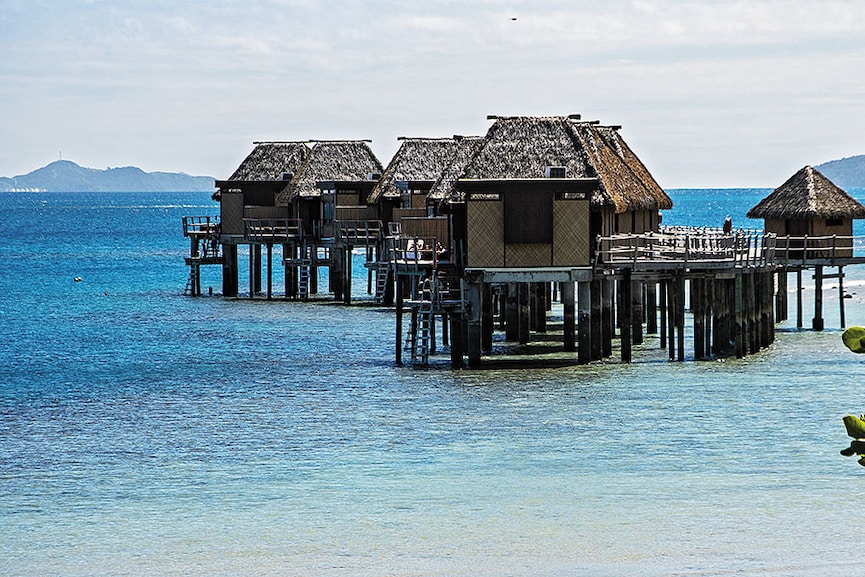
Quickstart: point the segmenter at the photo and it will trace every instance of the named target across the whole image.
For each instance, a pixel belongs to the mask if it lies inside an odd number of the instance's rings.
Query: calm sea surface
[[[0,193],[0,576],[350,576],[842,575],[861,570],[865,555],[861,516],[865,489],[865,468],[838,454],[848,443],[840,417],[865,411],[865,357],[850,353],[841,345],[837,291],[826,291],[826,332],[795,331],[795,298],[792,294],[790,317],[770,349],[742,360],[670,363],[651,336],[630,365],[608,362],[582,366],[451,371],[445,353],[427,371],[393,366],[394,313],[375,307],[183,297],[188,246],[181,233],[180,216],[218,213],[208,194],[100,194]],[[728,213],[736,226],[762,226],[743,215],[769,190],[678,190],[664,223],[719,226]],[[847,269],[847,324],[865,324],[865,270]],[[203,284],[221,292],[220,272],[207,270]],[[356,261],[356,295],[366,287],[360,256]],[[813,292],[805,290],[805,325],[811,326]]]

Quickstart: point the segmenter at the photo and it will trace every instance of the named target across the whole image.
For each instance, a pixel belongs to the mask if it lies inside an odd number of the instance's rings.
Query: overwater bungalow
[[[749,218],[764,219],[765,232],[777,235],[776,252],[779,268],[779,287],[778,320],[786,319],[786,272],[795,272],[797,279],[797,327],[802,328],[802,270],[814,269],[815,287],[815,315],[812,320],[813,330],[822,330],[824,326],[822,315],[822,280],[833,277],[838,280],[841,321],[844,325],[843,266],[859,262],[853,256],[853,220],[865,218],[865,207],[812,166],[805,166],[747,212]],[[827,275],[823,273],[824,266],[837,266],[837,274]]]
[[[312,141],[313,147],[307,158],[276,198],[276,206],[287,208],[297,220],[301,231],[299,238],[293,239],[283,261],[286,268],[286,296],[305,298],[317,292],[317,272],[320,267],[328,267],[329,290],[337,300],[351,302],[351,251],[358,246],[368,247],[368,259],[374,258],[372,252],[382,239],[382,226],[375,208],[368,205],[368,198],[383,171],[382,165],[369,146],[369,140],[336,140],[332,141]]]
[[[220,202],[220,232],[219,241],[223,247],[223,296],[233,297],[238,295],[238,245],[250,244],[250,294],[261,291],[261,245],[249,236],[249,223],[255,221],[288,220],[292,215],[288,207],[277,205],[276,198],[308,159],[312,151],[306,142],[290,142],[254,142],[254,148],[227,180],[218,180],[214,183],[217,189],[213,196]]]
[[[267,297],[271,297],[272,246],[281,246],[287,298],[304,298],[316,292],[317,268],[328,267],[331,294],[349,304],[353,250],[365,247],[370,294],[374,273],[376,301],[396,305],[395,356],[400,364],[407,349],[413,364],[426,365],[440,335],[454,366],[478,366],[483,355],[492,353],[496,325],[505,343],[556,342],[542,333],[561,329],[562,351],[574,351],[578,363],[611,357],[614,337],[619,336],[622,361],[631,361],[631,346],[643,343],[643,333],[656,334],[672,360],[684,360],[686,287],[689,287],[695,359],[754,353],[774,341],[773,320],[786,318],[786,272],[803,270],[814,267],[817,287],[814,328],[820,329],[822,266],[838,266],[839,294],[843,294],[843,265],[865,262],[853,254],[852,219],[865,217],[865,208],[808,166],[750,211],[749,217],[766,219],[766,231],[754,231],[661,226],[661,213],[673,203],[621,136],[621,128],[571,116],[489,117],[494,121],[484,137],[406,138],[385,170],[365,141],[260,142],[229,180],[217,181],[222,223],[215,223],[208,217],[184,217],[184,233],[192,239],[189,288],[194,295],[199,265],[222,263],[224,296],[237,295],[237,245],[250,245],[250,298],[261,292],[262,248],[267,247]],[[555,323],[546,323],[554,301],[558,302]],[[405,312],[411,315],[407,328],[402,324]]]
[[[492,307],[499,302],[508,338],[527,344],[532,330],[544,331],[551,290],[560,284],[567,302],[565,348],[573,351],[573,286],[577,281],[593,282],[594,276],[591,268],[596,240],[604,235],[658,230],[659,210],[671,208],[672,202],[620,136],[618,127],[582,121],[575,115],[558,117],[491,117],[494,122],[484,138],[467,146],[458,168],[432,187],[437,196],[447,201],[457,278],[480,291],[471,302],[474,318],[483,325],[482,351],[490,351],[492,339]],[[416,282],[438,281],[439,275],[403,257],[397,264],[397,272],[416,277]],[[428,344],[425,337],[411,340],[412,357],[426,358]],[[594,351],[584,346],[584,357],[601,358],[605,353],[599,333]],[[610,292],[603,278],[598,278],[594,290]],[[431,309],[422,300],[414,299],[414,307]],[[474,347],[480,334],[466,335]],[[469,351],[474,362],[482,348]],[[599,315],[596,319],[598,331],[603,324]],[[411,331],[416,329],[414,310]]]

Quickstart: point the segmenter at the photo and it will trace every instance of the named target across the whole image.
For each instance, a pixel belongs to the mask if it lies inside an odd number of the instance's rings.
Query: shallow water
[[[826,575],[858,570],[865,558],[854,522],[865,485],[865,468],[837,453],[849,443],[839,418],[865,410],[863,357],[848,352],[841,344],[836,293],[826,293],[826,332],[795,331],[794,305],[772,348],[742,360],[670,363],[653,336],[635,353],[636,362],[451,371],[445,351],[427,371],[393,365],[393,314],[377,307],[182,297],[187,246],[180,229],[180,216],[217,212],[206,194],[0,194],[0,238],[0,318],[6,342],[0,353],[0,574],[21,576],[304,575]],[[864,273],[849,270],[848,324],[865,323]],[[732,206],[751,200],[755,191],[743,191]],[[204,284],[219,287],[219,275],[211,271]],[[811,299],[805,298],[806,326],[810,325]],[[355,279],[362,291],[362,268]]]

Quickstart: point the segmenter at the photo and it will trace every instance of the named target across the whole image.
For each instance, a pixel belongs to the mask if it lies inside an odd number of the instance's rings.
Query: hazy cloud
[[[399,135],[484,133],[487,114],[564,114],[575,112],[625,126],[623,133],[664,186],[777,185],[802,165],[865,152],[860,69],[865,56],[865,4],[851,0],[684,2],[670,0],[425,2],[344,0],[150,1],[0,0],[0,134],[9,135],[0,146],[0,175],[23,173],[54,159],[61,148],[66,157],[91,166],[138,164],[150,169],[228,176],[256,139],[370,137],[383,162],[389,161]]]

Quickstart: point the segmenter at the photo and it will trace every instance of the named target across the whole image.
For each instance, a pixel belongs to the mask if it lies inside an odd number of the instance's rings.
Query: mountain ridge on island
[[[135,166],[101,169],[86,168],[68,160],[58,160],[29,173],[8,178],[0,176],[0,191],[90,192],[208,192],[214,189],[214,178],[206,176],[194,176],[183,173],[157,172],[146,172]]]
[[[856,188],[865,187],[865,155],[858,155],[830,161],[814,166],[818,171],[830,180],[836,185],[842,188]]]

